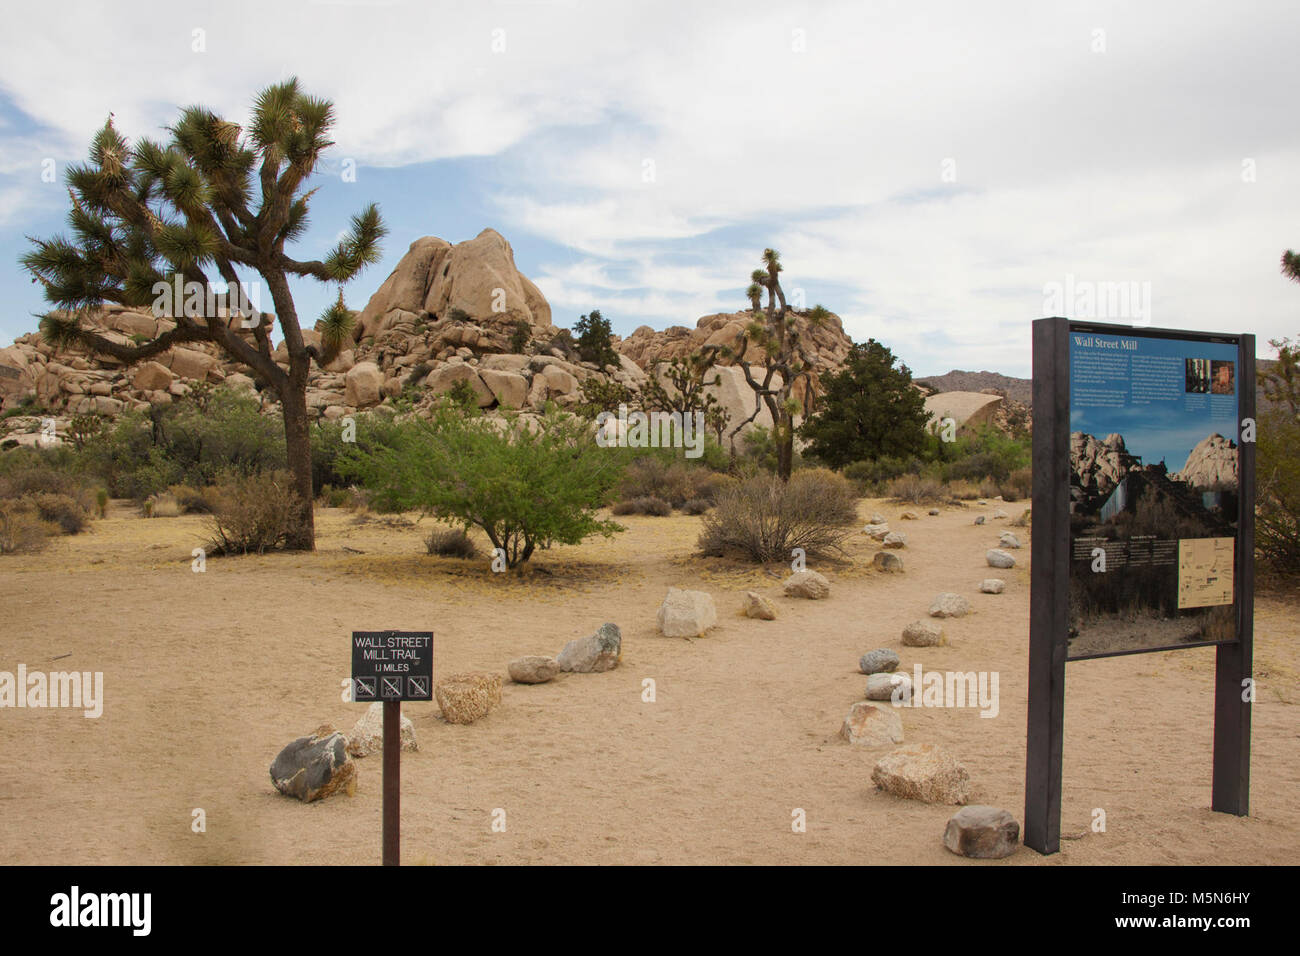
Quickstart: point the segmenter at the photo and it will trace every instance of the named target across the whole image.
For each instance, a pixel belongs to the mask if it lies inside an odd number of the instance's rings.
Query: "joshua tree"
[[[648,410],[689,414],[699,411],[707,415],[717,403],[716,397],[705,389],[718,383],[719,375],[708,378],[708,373],[716,361],[715,357],[721,350],[719,346],[706,346],[689,355],[658,363],[642,389],[643,400]],[[673,389],[666,388],[660,378],[660,372]]]
[[[326,365],[338,354],[354,320],[343,300],[342,285],[380,257],[379,242],[386,230],[374,203],[352,218],[350,231],[322,261],[298,261],[284,254],[285,243],[304,234],[313,190],[301,192],[329,141],[334,116],[331,102],[304,94],[295,79],[267,87],[257,96],[248,130],[198,105],[183,110],[166,145],[145,138],[131,145],[114,127],[111,118],[92,140],[89,163],[68,169],[72,238],[30,239],[35,248],[21,257],[21,264],[43,285],[46,299],[61,311],[43,315],[40,330],[50,345],[82,347],[129,364],[149,359],[185,342],[212,342],[245,367],[279,398],[283,412],[288,462],[302,506],[286,546],[304,551],[314,548],[310,447],[305,390],[311,361]],[[81,325],[85,312],[105,303],[153,307],[154,315],[171,319],[157,337],[130,345],[114,341]],[[259,275],[273,302],[275,317],[249,309],[234,322],[249,331],[251,342],[222,314],[229,310],[195,306],[188,289],[208,290],[211,272],[232,291],[241,289],[240,271]],[[290,275],[339,284],[338,299],[320,317],[320,347],[305,342],[289,287]],[[276,319],[289,357],[287,371],[273,360],[269,329]],[[168,293],[176,287],[186,290],[184,303]]]
[[[801,403],[795,396],[795,388],[802,380],[804,387],[804,412],[812,401],[811,381],[812,361],[802,344],[796,321],[799,316],[788,307],[779,279],[782,268],[778,252],[768,247],[762,256],[766,268],[754,270],[746,294],[751,304],[753,318],[743,334],[735,352],[738,365],[743,369],[746,381],[755,394],[755,411],[730,431],[733,450],[736,436],[745,425],[752,423],[765,405],[773,420],[773,440],[777,450],[777,475],[784,481],[789,479],[793,464],[794,416],[800,411]],[[818,304],[806,314],[807,321],[814,326],[822,324],[831,313]],[[745,357],[751,342],[763,350],[762,363],[752,363]],[[762,380],[756,379],[753,372],[755,366],[762,372]],[[761,305],[764,290],[767,294],[766,308]]]

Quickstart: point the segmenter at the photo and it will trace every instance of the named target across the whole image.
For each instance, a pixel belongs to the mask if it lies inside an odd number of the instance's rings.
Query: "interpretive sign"
[[[1033,505],[1025,844],[1047,854],[1059,850],[1065,666],[1067,661],[1211,645],[1217,645],[1212,809],[1242,815],[1248,812],[1254,562],[1255,336],[1134,328],[1053,318],[1036,320],[1033,331]]]
[[[1240,411],[1237,337],[1151,332],[1071,322],[1068,335],[1071,559],[1069,653],[1071,659],[1235,640],[1234,585],[1239,503]]]

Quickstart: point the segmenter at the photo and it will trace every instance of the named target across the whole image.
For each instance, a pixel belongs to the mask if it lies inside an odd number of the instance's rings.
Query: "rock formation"
[[[1201,440],[1192,450],[1182,470],[1169,477],[1182,481],[1199,490],[1235,489],[1237,485],[1237,445],[1232,441],[1216,433]]]

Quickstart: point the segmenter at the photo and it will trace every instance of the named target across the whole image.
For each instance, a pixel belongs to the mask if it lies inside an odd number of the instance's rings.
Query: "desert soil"
[[[859,533],[849,543],[849,563],[810,562],[833,582],[830,598],[816,602],[782,597],[783,568],[760,569],[693,556],[699,517],[625,517],[626,534],[540,553],[526,575],[493,575],[486,563],[426,557],[420,542],[431,524],[319,511],[316,554],[210,558],[203,574],[191,572],[191,549],[206,539],[201,517],[144,519],[120,503],[86,535],[59,539],[42,555],[0,558],[0,669],[103,671],[107,704],[98,720],[67,710],[0,709],[0,859],[10,863],[236,864],[376,863],[380,848],[380,760],[361,759],[356,793],[305,805],[275,792],[267,770],[280,747],[327,721],[346,733],[366,706],[343,701],[351,629],[431,629],[435,635],[435,676],[479,668],[503,672],[514,656],[549,654],[611,620],[623,630],[623,658],[617,670],[530,686],[506,683],[501,706],[473,726],[446,725],[434,703],[406,705],[421,746],[402,763],[402,838],[405,863],[774,863],[1010,865],[1291,863],[1300,851],[1300,620],[1296,598],[1262,592],[1257,601],[1251,816],[1242,819],[1210,811],[1214,649],[1204,648],[1071,663],[1067,671],[1062,853],[1046,858],[1024,848],[1004,864],[967,861],[944,850],[940,836],[954,808],[907,801],[876,791],[869,777],[880,752],[838,739],[842,717],[865,692],[857,658],[877,646],[898,650],[903,668],[999,672],[1000,713],[987,719],[975,708],[902,710],[906,743],[939,743],[966,764],[975,802],[1002,806],[1023,820],[1028,622],[1028,528],[1015,570],[994,572],[984,561],[1007,521],[972,522],[999,502],[901,522],[899,505],[865,500],[861,515],[879,511],[908,536],[904,575],[881,574],[869,566],[878,545]],[[701,640],[668,639],[656,632],[655,613],[669,585],[707,590],[716,600],[720,624]],[[902,648],[899,635],[944,590],[966,595],[974,613],[945,623],[948,646]],[[779,620],[765,623],[739,615],[746,589],[760,590],[778,604]],[[978,593],[984,577],[1004,578],[1005,594]],[[193,809],[206,813],[206,833],[191,832]],[[807,832],[791,831],[795,808],[806,812]],[[1093,832],[1094,809],[1105,810],[1105,832]],[[505,810],[505,832],[492,831],[496,810]],[[654,680],[655,702],[643,701],[644,680]]]

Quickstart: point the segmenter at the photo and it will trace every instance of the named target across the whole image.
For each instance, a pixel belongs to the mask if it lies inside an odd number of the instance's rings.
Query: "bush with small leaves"
[[[442,528],[431,531],[425,540],[426,551],[430,555],[468,559],[475,559],[478,555],[478,548],[463,528]]]
[[[82,505],[68,494],[38,493],[27,496],[26,500],[30,502],[38,518],[55,526],[64,534],[69,535],[77,534],[85,530],[90,521],[90,516]]]
[[[667,516],[672,514],[672,506],[666,501],[658,497],[648,496],[617,502],[612,509],[612,513],[617,516],[632,515],[655,516]]]
[[[855,532],[857,521],[857,497],[853,484],[841,476],[824,468],[795,471],[787,483],[774,476],[760,473],[726,487],[718,493],[714,510],[703,518],[704,526],[699,541],[701,552],[712,557],[735,554],[756,562],[788,561],[794,548],[801,548],[810,556],[842,552],[842,542]]]
[[[207,553],[222,555],[256,553],[260,554],[283,547],[287,542],[299,504],[289,472],[278,471],[233,478],[218,486],[219,505],[205,523],[213,538]]]
[[[51,534],[57,533],[58,529],[40,519],[29,501],[0,501],[0,555],[31,553],[42,550],[48,545]]]
[[[711,501],[701,498],[697,498],[686,501],[682,506],[682,510],[685,514],[695,516],[704,514],[713,506]]]
[[[901,502],[913,504],[924,504],[937,502],[943,498],[943,486],[935,479],[914,475],[905,475],[889,482],[887,486],[889,497]]]

